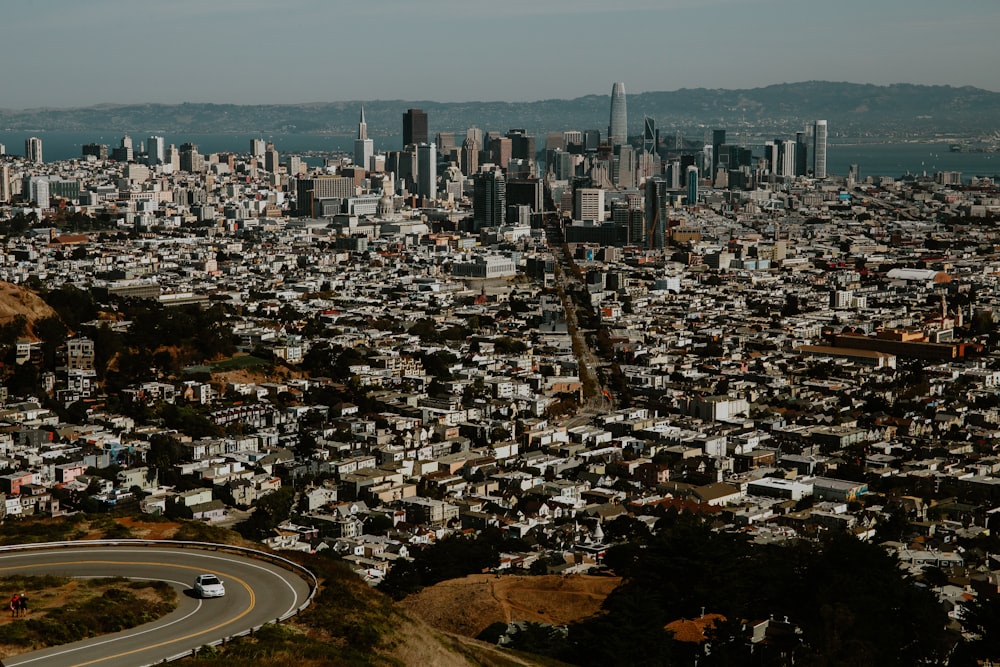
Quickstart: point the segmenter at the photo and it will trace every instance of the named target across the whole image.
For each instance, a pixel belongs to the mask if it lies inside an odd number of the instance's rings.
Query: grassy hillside
[[[340,562],[327,555],[282,554],[300,563],[315,573],[320,582],[320,589],[313,603],[306,611],[283,624],[266,626],[254,636],[242,638],[222,647],[205,647],[196,658],[187,658],[179,664],[225,665],[229,667],[270,667],[337,665],[431,665],[449,667],[476,665],[495,666],[559,664],[543,658],[503,651],[483,642],[438,631],[411,617],[387,596],[371,588]],[[247,542],[235,532],[193,521],[183,522],[162,521],[143,517],[112,518],[105,516],[77,515],[58,519],[33,518],[6,523],[3,544],[113,538],[176,539],[224,543],[261,548],[256,544]]]

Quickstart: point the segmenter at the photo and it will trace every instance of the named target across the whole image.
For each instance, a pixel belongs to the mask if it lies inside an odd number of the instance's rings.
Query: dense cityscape
[[[44,139],[26,135],[23,156],[0,146],[0,350],[2,358],[0,453],[3,522],[81,514],[166,517],[228,527],[268,549],[334,559],[397,601],[446,579],[472,574],[570,576],[609,573],[624,578],[598,616],[558,627],[518,617],[480,638],[578,664],[966,664],[1000,656],[1000,542],[993,533],[1000,505],[1000,379],[999,188],[994,177],[950,171],[899,174],[829,173],[826,119],[751,147],[738,129],[718,128],[696,139],[631,117],[624,83],[613,83],[606,129],[568,128],[536,137],[529,128],[429,132],[435,120],[418,108],[400,108],[402,145],[377,147],[360,106],[353,153],[307,160],[262,137],[240,152],[202,154],[194,143],[169,144],[159,135],[83,145],[77,159],[45,162]]]

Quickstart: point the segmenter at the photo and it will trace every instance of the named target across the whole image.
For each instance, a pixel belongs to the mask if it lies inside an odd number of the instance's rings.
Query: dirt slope
[[[560,576],[504,576],[499,579],[491,575],[473,575],[465,578],[443,582],[410,596],[399,603],[408,614],[421,619],[437,629],[470,637],[474,637],[491,624],[498,621],[505,622],[516,620],[562,625],[590,616],[598,612],[603,601],[620,582],[620,578],[584,575]]]
[[[0,325],[9,323],[18,315],[23,315],[27,318],[28,332],[36,320],[56,315],[55,311],[42,300],[37,294],[26,288],[7,282],[0,281]]]

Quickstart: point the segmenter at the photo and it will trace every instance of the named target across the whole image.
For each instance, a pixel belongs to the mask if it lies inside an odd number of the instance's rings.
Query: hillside
[[[607,128],[610,94],[570,98],[523,102],[479,101],[444,103],[429,101],[381,100],[327,102],[285,105],[177,104],[100,105],[95,107],[63,109],[0,110],[0,126],[11,132],[80,131],[191,133],[322,134],[345,137],[355,135],[360,106],[364,104],[370,136],[397,136],[401,131],[401,113],[411,106],[428,111],[431,132],[463,130],[473,125],[492,131],[521,126],[536,134],[567,129]],[[833,133],[905,136],[911,133],[994,133],[1000,113],[1000,93],[969,87],[898,84],[883,86],[837,82],[812,81],[779,84],[753,89],[731,90],[701,88],[628,94],[630,133],[640,132],[642,115],[652,116],[665,131],[684,130],[691,136],[710,125],[748,125],[759,131],[783,131],[818,118],[829,119]]]
[[[56,312],[37,295],[29,289],[7,282],[0,281],[0,326],[11,323],[17,316],[21,315],[25,317],[27,322],[26,336],[31,337],[30,331],[35,321],[49,317],[57,316]]]
[[[237,640],[224,647],[205,649],[199,657],[186,659],[182,664],[195,664],[257,667],[297,665],[304,667],[335,664],[368,665],[440,665],[446,667],[467,667],[475,665],[506,667],[541,664],[552,665],[553,661],[505,651],[480,641],[437,630],[392,602],[390,598],[376,591],[338,562],[327,557],[293,553],[282,554],[302,563],[316,574],[321,583],[314,603],[301,614],[280,625],[268,625],[254,636]],[[247,542],[235,532],[196,521],[173,522],[142,516],[130,517],[90,516],[76,514],[60,518],[31,517],[5,526],[2,543],[12,544],[79,539],[108,539],[115,538],[170,539],[239,544],[260,549],[260,544]]]
[[[427,588],[403,600],[399,605],[409,614],[421,619],[438,630],[474,637],[494,622],[526,621],[556,625],[564,625],[596,614],[607,596],[617,587],[621,580],[616,577],[577,575],[566,577],[556,575],[538,576],[512,576],[471,575],[465,578],[445,581]]]

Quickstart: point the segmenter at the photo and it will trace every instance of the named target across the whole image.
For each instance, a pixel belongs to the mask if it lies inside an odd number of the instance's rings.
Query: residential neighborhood
[[[132,511],[234,526],[273,549],[335,553],[374,587],[428,546],[450,537],[494,532],[511,541],[493,571],[567,574],[602,570],[608,550],[668,512],[692,513],[757,545],[814,539],[837,532],[880,546],[935,593],[960,631],[963,603],[1000,589],[1000,565],[989,549],[1000,502],[1000,380],[998,188],[994,180],[951,173],[889,177],[782,175],[755,160],[718,179],[694,179],[686,188],[661,180],[651,157],[624,179],[624,151],[571,151],[572,132],[547,150],[548,168],[506,153],[525,131],[492,139],[475,169],[462,152],[480,145],[471,130],[468,145],[443,152],[435,187],[385,167],[424,153],[393,152],[360,167],[350,156],[328,157],[319,167],[254,144],[250,153],[201,155],[188,143],[154,160],[123,138],[114,160],[95,148],[77,160],[46,163],[2,157],[0,336],[4,357],[0,439],[2,520],[67,513]],[[506,202],[493,192],[504,160],[508,174]],[[498,219],[490,211],[512,203]]]

